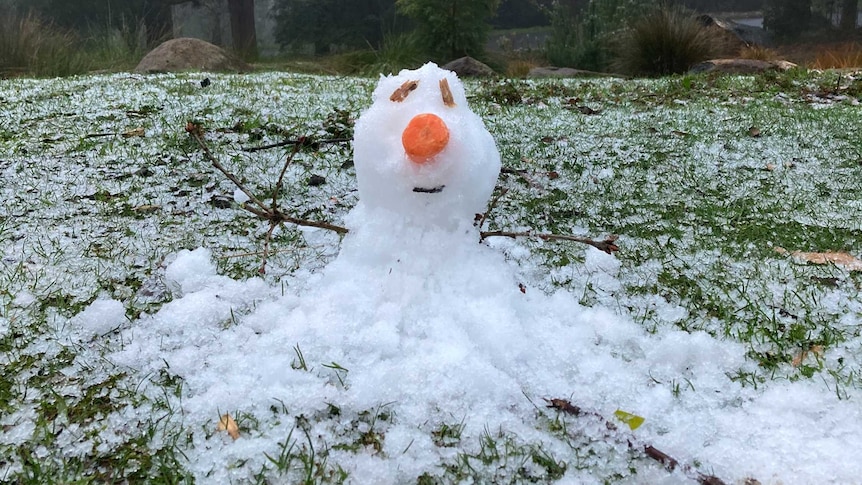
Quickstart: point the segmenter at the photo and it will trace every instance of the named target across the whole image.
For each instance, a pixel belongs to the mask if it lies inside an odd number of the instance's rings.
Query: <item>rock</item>
[[[761,73],[767,71],[785,71],[797,67],[797,65],[784,60],[770,61],[751,59],[714,59],[697,64],[691,68],[689,72],[694,73],[713,72],[731,74],[752,74]]]
[[[745,47],[754,46],[766,46],[770,45],[771,39],[769,35],[763,28],[746,25],[711,15],[704,14],[697,17],[698,22],[705,27],[719,33],[726,44],[722,47],[733,55],[738,54],[739,50]]]
[[[193,70],[221,72],[247,72],[252,69],[249,65],[237,59],[220,47],[199,39],[191,38],[180,38],[165,41],[146,55],[135,68],[136,72],[146,73],[161,72],[171,72]]]
[[[533,78],[546,78],[550,77],[563,78],[590,77],[618,77],[613,74],[563,67],[558,67],[548,66],[546,67],[536,67],[531,69],[526,77]]]
[[[469,56],[466,56],[452,61],[442,66],[443,69],[455,72],[460,77],[491,77],[496,75],[493,69],[487,65]]]

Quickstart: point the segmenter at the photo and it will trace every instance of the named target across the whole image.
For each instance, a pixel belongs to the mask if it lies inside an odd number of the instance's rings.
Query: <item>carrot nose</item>
[[[421,164],[428,162],[445,148],[449,140],[449,130],[445,123],[439,116],[429,113],[416,115],[409,123],[402,133],[402,143],[408,156],[414,163]]]

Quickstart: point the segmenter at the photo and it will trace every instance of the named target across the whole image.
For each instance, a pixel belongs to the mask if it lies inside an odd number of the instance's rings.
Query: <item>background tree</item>
[[[845,31],[851,31],[855,30],[858,16],[858,0],[841,0],[841,5],[840,28]]]
[[[808,29],[812,22],[811,0],[764,0],[764,28],[780,39],[792,39]]]
[[[395,0],[276,0],[273,11],[276,22],[275,39],[282,46],[294,49],[301,49],[306,45],[312,45],[315,54],[328,53],[334,50],[379,47],[387,34],[398,30],[403,20],[396,15]]]
[[[258,53],[257,46],[257,40],[255,22],[255,5],[254,0],[228,0],[228,6],[233,44],[234,50],[243,58],[248,60],[256,58]]]
[[[489,20],[494,14],[501,0],[396,0],[397,9],[416,23],[416,33],[421,46],[435,61],[444,62],[467,55],[481,57],[490,27]]]

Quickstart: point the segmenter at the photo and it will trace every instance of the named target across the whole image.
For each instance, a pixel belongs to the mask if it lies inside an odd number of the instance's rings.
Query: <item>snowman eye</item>
[[[443,102],[447,107],[455,107],[456,105],[454,98],[449,86],[448,81],[446,78],[439,80],[439,86],[441,91]]]
[[[414,90],[418,87],[418,81],[412,80],[414,81],[408,81],[404,83],[391,94],[390,100],[394,102],[401,102]]]

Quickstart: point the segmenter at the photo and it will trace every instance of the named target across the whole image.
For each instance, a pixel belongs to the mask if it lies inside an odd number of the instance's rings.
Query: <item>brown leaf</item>
[[[769,163],[765,166],[765,170],[768,171],[774,171],[776,167],[776,165],[771,163]]]
[[[683,137],[688,136],[691,134],[689,133],[684,131],[678,130],[673,130],[672,133],[678,136],[682,136]]]
[[[134,213],[135,212],[142,213],[149,213],[157,211],[160,207],[159,205],[155,205],[145,204],[133,208]]]
[[[140,127],[121,133],[124,138],[136,137],[140,137],[144,136],[145,132],[144,127]]]
[[[754,137],[760,137],[762,133],[760,129],[754,126],[753,126],[749,128],[748,132],[749,136]]]
[[[217,431],[227,431],[228,435],[234,440],[238,439],[240,435],[238,426],[235,420],[228,414],[223,414],[220,419],[217,427]]]
[[[799,367],[805,359],[809,354],[809,353],[813,354],[818,358],[823,356],[824,350],[823,345],[814,345],[807,349],[801,349],[793,358],[791,362],[793,367]]]
[[[862,271],[862,260],[859,259],[848,253],[844,252],[829,251],[825,252],[812,252],[794,251],[790,252],[783,248],[775,246],[774,250],[780,254],[792,256],[795,259],[805,262],[815,264],[833,264],[849,271]]]

